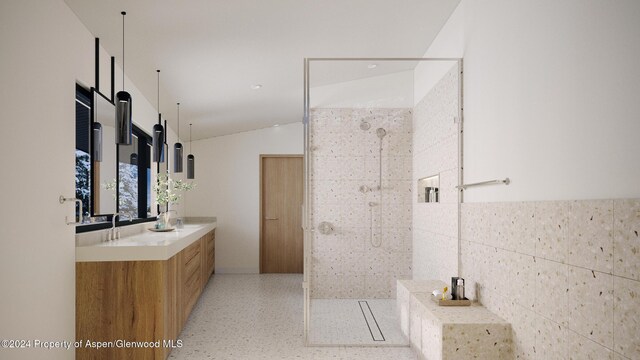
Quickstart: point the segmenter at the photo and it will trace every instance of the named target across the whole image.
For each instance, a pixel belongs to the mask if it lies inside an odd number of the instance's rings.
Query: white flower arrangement
[[[168,174],[158,174],[157,181],[153,184],[152,189],[156,196],[157,203],[162,206],[169,204],[177,204],[183,195],[178,192],[190,191],[197,185],[194,183],[181,180],[174,180],[169,177]]]

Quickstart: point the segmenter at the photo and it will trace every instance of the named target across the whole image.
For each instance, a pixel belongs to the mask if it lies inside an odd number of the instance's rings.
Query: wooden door
[[[261,155],[261,250],[260,267],[261,273],[303,273],[303,242],[302,219],[303,187],[303,159],[301,155],[282,156],[268,155]]]

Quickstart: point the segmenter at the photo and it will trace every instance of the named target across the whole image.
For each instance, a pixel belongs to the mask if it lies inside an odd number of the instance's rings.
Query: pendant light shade
[[[159,122],[153,126],[152,142],[153,154],[153,162],[160,162],[160,163],[164,162],[164,129],[159,119]]]
[[[190,124],[190,134],[189,141],[190,149],[190,153],[187,157],[187,179],[194,179],[195,177],[195,158],[193,154],[191,154],[191,130],[192,124]]]
[[[181,143],[175,143],[174,146],[174,172],[177,173],[182,173],[183,171],[183,147]]]
[[[122,82],[123,90],[117,93],[115,101],[116,109],[115,128],[116,144],[123,145],[130,145],[132,142],[132,100],[130,94],[124,90],[124,17],[127,13],[123,11],[121,13],[123,17],[123,51],[122,64],[123,78]]]
[[[180,103],[177,103],[177,129],[178,141],[174,145],[174,173],[183,173],[183,147],[180,141],[180,135],[179,137],[180,128],[179,113]]]
[[[153,126],[152,138],[152,142],[153,162],[161,163],[164,162],[164,138],[165,140],[164,128],[162,125],[160,110],[159,95],[159,76],[160,70],[157,70],[158,96],[158,103],[157,101],[158,109],[158,123]]]
[[[187,179],[194,179],[195,177],[194,173],[195,169],[195,160],[194,155],[190,154],[187,157]]]
[[[131,111],[132,107],[130,94],[124,91],[121,91],[116,94],[116,123],[115,121],[116,144],[123,145],[130,145],[132,142],[132,126]]]
[[[92,126],[92,132],[93,154],[93,160],[98,162],[102,162],[102,125],[98,122],[94,122]]]

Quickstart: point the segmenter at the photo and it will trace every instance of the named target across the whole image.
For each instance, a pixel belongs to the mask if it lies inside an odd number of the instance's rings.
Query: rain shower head
[[[385,137],[387,133],[385,129],[383,128],[378,128],[376,131],[377,136],[381,139]]]
[[[360,129],[365,131],[370,129],[371,126],[370,123],[366,122],[365,120],[361,120],[360,127]]]

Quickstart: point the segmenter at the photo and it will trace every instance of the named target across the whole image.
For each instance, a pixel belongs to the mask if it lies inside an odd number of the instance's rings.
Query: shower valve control
[[[332,233],[334,229],[332,224],[328,222],[322,222],[318,225],[318,229],[320,233],[324,235],[328,235]]]

